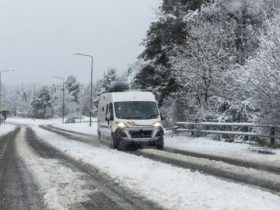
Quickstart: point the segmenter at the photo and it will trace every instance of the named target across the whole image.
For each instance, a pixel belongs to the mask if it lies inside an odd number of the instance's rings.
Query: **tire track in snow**
[[[0,161],[2,159],[6,151],[7,147],[7,142],[5,142],[3,146],[3,147],[0,148]]]
[[[202,158],[198,158],[184,155],[171,153],[164,151],[158,151],[150,149],[143,149],[132,153],[134,154],[148,158],[165,163],[178,166],[179,167],[190,169],[225,179],[230,180],[241,183],[247,184],[253,186],[262,188],[266,190],[275,192],[280,194],[280,176],[277,174],[261,171],[254,169],[237,166],[229,164],[219,161],[215,161]]]
[[[280,176],[276,168],[276,172],[273,168],[265,167],[261,167],[256,164],[252,164],[246,161],[233,160],[216,156],[212,156],[200,154],[190,153],[182,151],[169,148],[167,147],[165,151],[153,150],[152,149],[148,150],[129,151],[130,154],[135,155],[141,156],[165,163],[180,167],[199,171],[203,173],[240,183],[247,184],[253,186],[262,188],[265,190],[271,191],[279,193],[280,191]],[[84,135],[80,133],[76,132],[68,131],[64,129],[59,128],[55,128],[51,126],[42,126],[42,128],[55,133],[63,136],[67,138],[70,136],[73,140],[79,141],[80,140],[86,143],[90,142],[92,145],[94,140],[98,144],[101,144],[93,137],[89,138],[88,135]],[[273,172],[270,170],[266,170],[271,168]],[[177,158],[180,156],[182,158]]]
[[[39,127],[51,132],[55,133],[66,138],[76,141],[79,140],[81,142],[87,143],[91,144],[95,146],[101,146],[100,142],[98,141],[97,137],[84,134],[76,132],[70,132],[66,130],[58,128],[56,128],[49,126],[39,126]],[[78,139],[77,137],[78,135]]]
[[[16,138],[19,132],[20,132],[20,128],[16,128],[14,131],[0,138],[0,148],[2,148],[3,155],[0,161],[0,208],[5,210],[14,209],[31,210],[44,209],[44,205],[42,204],[42,200],[39,193],[38,194],[38,189],[34,182],[33,178],[22,161],[18,156],[15,146]]]
[[[262,164],[251,161],[241,160],[237,159],[218,156],[207,154],[200,153],[189,151],[183,150],[167,147],[165,147],[164,150],[170,153],[185,155],[186,156],[190,156],[198,158],[202,158],[217,161],[219,161],[233,165],[238,166],[249,168],[275,173],[280,174],[280,168],[275,166]],[[79,132],[71,131],[64,129],[55,127],[51,125],[47,126],[42,126],[42,128],[46,129],[49,131],[57,133],[67,137],[71,136],[71,139],[75,140],[78,139],[73,136],[77,135],[81,137],[84,137],[84,139],[88,139],[84,142],[93,142],[95,139],[97,142],[97,136],[93,136],[86,134],[81,133]]]
[[[164,150],[170,153],[179,154],[187,156],[190,156],[198,158],[202,158],[217,161],[219,161],[233,165],[247,168],[251,168],[263,171],[271,172],[273,173],[280,174],[280,168],[272,165],[256,163],[257,162],[230,158],[213,155],[200,153],[189,151],[165,147]],[[78,138],[72,137],[76,134],[82,137],[91,137],[91,139],[86,140],[88,141],[97,140],[97,136],[92,136],[78,132],[66,130],[67,129],[57,128],[51,125],[47,126],[43,126],[42,128],[46,129],[53,132],[63,135],[67,138],[70,134],[73,140]]]
[[[280,168],[270,165],[266,165],[254,162],[247,161],[243,160],[236,160],[238,159],[224,157],[207,154],[205,154],[189,151],[171,148],[166,147],[164,150],[168,152],[178,154],[195,157],[199,158],[203,158],[211,160],[220,161],[234,165],[249,168],[253,168],[259,170],[280,174]]]
[[[114,181],[106,175],[101,173],[96,169],[91,166],[87,165],[83,165],[80,161],[75,160],[60,152],[51,146],[46,143],[42,142],[36,135],[32,129],[27,128],[26,132],[27,140],[30,146],[35,151],[42,157],[50,159],[54,158],[60,160],[67,166],[75,170],[88,175],[90,179],[91,184],[95,187],[97,193],[90,195],[90,200],[82,204],[83,208],[88,209],[116,209],[114,210],[123,209],[162,209],[155,204],[142,198],[132,195],[132,193],[114,183]]]

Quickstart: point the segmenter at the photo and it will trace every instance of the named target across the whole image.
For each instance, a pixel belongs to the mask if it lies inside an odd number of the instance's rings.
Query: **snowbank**
[[[62,123],[62,119],[37,119],[33,120],[32,118],[8,118],[7,121],[7,123],[20,125],[24,125],[33,126],[39,125],[56,124],[60,124]]]
[[[7,124],[4,124],[0,125],[0,136],[2,136],[8,134],[8,133],[13,131],[13,129],[14,131],[16,127],[13,125]]]
[[[248,144],[236,143],[232,143],[212,140],[208,137],[198,137],[198,138],[187,136],[176,136],[172,137],[166,134],[165,139],[165,145],[171,148],[196,152],[204,154],[208,154],[218,156],[226,157],[243,160],[252,161],[259,163],[272,165],[279,166],[280,156],[280,149],[275,149],[272,151],[276,154],[272,155],[261,154],[254,152],[250,149],[252,146]]]
[[[45,119],[41,119],[23,118],[19,118],[15,117],[13,118],[9,118],[7,119],[7,123],[13,124],[24,125],[32,126],[43,125],[49,125],[53,124],[58,125],[74,125],[72,124],[62,124],[62,118]],[[89,122],[89,117],[83,117],[81,121],[83,123],[85,124]],[[93,123],[96,123],[96,119],[94,118],[92,119]],[[75,120],[78,122],[80,122],[79,120]],[[66,117],[65,120],[67,119]]]
[[[89,127],[89,123],[87,122],[83,122],[85,123],[79,123],[63,124],[58,124],[52,125],[55,127],[67,130],[72,131],[83,133],[85,134],[97,136],[97,123],[92,123],[92,127]]]

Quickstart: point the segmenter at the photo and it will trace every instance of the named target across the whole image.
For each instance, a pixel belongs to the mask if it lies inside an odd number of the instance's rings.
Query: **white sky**
[[[34,83],[39,84],[48,84],[57,82],[52,75],[65,76],[72,74],[76,76],[80,82],[85,83],[89,82],[90,70],[90,59],[86,57],[74,56],[73,53],[78,52],[88,54],[92,54],[94,58],[94,79],[101,77],[104,71],[110,67],[114,67],[122,71],[127,69],[127,65],[133,63],[138,55],[142,52],[143,48],[140,44],[144,38],[150,24],[156,17],[156,10],[160,4],[160,0],[0,0],[0,70],[13,69],[17,72],[2,73],[2,80],[4,84]]]

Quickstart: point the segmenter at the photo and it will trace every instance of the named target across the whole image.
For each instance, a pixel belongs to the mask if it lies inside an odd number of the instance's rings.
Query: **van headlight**
[[[128,126],[124,123],[120,122],[118,124],[117,122],[117,127],[122,129]]]
[[[153,126],[154,127],[158,128],[163,126],[162,125],[160,122],[156,122],[158,123],[154,123]]]

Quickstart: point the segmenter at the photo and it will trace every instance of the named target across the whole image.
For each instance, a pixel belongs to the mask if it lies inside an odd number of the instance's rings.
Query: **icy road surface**
[[[89,128],[87,123],[78,124],[59,125],[57,121],[55,127],[71,130],[77,133],[86,133],[86,137],[80,137],[61,131],[55,133],[42,129],[38,125],[46,125],[48,121],[38,122],[21,120],[13,120],[13,123],[26,124],[19,131],[12,136],[15,150],[13,157],[17,157],[26,170],[23,174],[31,174],[29,181],[24,181],[29,197],[21,197],[22,203],[30,203],[33,197],[31,192],[37,189],[36,194],[43,206],[35,203],[33,208],[21,208],[25,209],[111,209],[158,209],[162,208],[171,209],[272,209],[279,209],[280,203],[279,192],[266,190],[250,185],[243,184],[209,175],[170,163],[159,162],[156,158],[146,158],[136,153],[128,153],[110,149],[105,144],[100,144],[94,136],[97,127]],[[213,168],[217,167],[217,170],[236,167],[237,175],[239,166],[232,166],[222,162],[189,157],[182,155],[148,149],[139,151],[147,154],[193,162]],[[6,198],[13,194],[13,190],[4,185],[4,189],[0,190],[0,195],[5,195]],[[272,173],[268,178],[279,180],[279,174]],[[264,171],[255,171],[265,176],[270,173]],[[0,178],[5,176],[2,168],[0,168]],[[242,168],[246,173],[256,169]],[[10,206],[12,202],[1,201]],[[15,186],[21,186],[12,180]],[[6,148],[0,144],[0,148]],[[170,142],[175,141],[170,138]],[[0,141],[4,142],[3,137]]]
[[[143,196],[151,199],[166,208],[171,209],[261,209],[266,208],[267,203],[272,203],[271,208],[277,209],[280,202],[279,197],[268,192],[265,192],[255,188],[225,181],[211,176],[207,176],[200,173],[161,163],[145,158],[110,149],[104,146],[95,146],[75,141],[70,141],[63,137],[57,137],[57,134],[53,134],[47,131],[42,130],[39,128],[35,128],[36,133],[45,141],[70,156],[92,166],[96,167],[113,178],[117,182],[134,192]],[[96,141],[93,137],[93,142]]]

